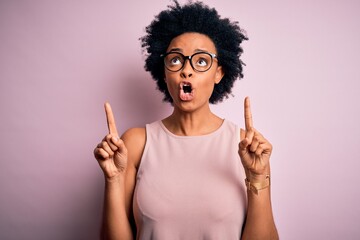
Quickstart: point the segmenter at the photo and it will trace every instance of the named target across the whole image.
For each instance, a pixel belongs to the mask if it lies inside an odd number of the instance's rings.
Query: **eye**
[[[208,64],[208,60],[204,58],[199,58],[196,63],[196,65],[200,66],[201,67],[206,67]]]
[[[181,66],[183,62],[184,61],[182,56],[178,53],[169,53],[166,57],[165,61],[166,61],[167,66]]]
[[[169,60],[169,63],[172,65],[181,65],[182,63],[181,62],[181,58],[178,56],[176,56],[172,58]]]

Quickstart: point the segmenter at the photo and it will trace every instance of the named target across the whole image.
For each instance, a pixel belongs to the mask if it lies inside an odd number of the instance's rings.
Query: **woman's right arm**
[[[109,130],[109,134],[98,144],[94,151],[95,157],[104,173],[105,179],[105,188],[102,235],[102,239],[124,239],[129,240],[134,239],[131,223],[132,215],[132,199],[135,186],[135,182],[137,170],[145,143],[145,129],[139,128],[131,129],[124,133],[120,140],[117,132],[113,115],[109,104],[105,104],[105,107]]]

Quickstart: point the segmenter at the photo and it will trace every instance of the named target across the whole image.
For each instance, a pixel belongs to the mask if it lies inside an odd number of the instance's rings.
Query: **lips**
[[[194,92],[192,86],[190,82],[181,82],[180,85],[180,99],[183,101],[191,101],[194,97]]]

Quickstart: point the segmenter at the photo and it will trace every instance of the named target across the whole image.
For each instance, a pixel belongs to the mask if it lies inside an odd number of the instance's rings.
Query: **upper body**
[[[242,50],[238,48],[234,59],[230,64],[226,64],[226,52],[210,33],[188,29],[184,29],[175,35],[170,37],[165,49],[151,48],[155,36],[163,40],[164,36],[157,36],[153,32],[161,18],[156,22],[152,23],[152,27],[148,28],[149,34],[143,41],[151,53],[147,60],[146,67],[157,81],[158,87],[165,95],[164,99],[172,103],[174,111],[171,115],[157,123],[164,130],[155,132],[164,134],[165,138],[171,136],[185,137],[189,139],[204,136],[211,140],[224,124],[224,120],[211,112],[209,104],[219,102],[230,93],[233,82],[238,76],[242,76],[241,62],[238,58]],[[140,195],[148,190],[143,186],[141,178],[145,176],[151,176],[154,181],[158,178],[155,173],[150,171],[150,160],[155,160],[155,167],[163,167],[165,161],[157,161],[156,156],[165,153],[155,144],[158,136],[150,138],[154,131],[149,130],[150,125],[146,128],[135,128],[127,130],[119,139],[110,105],[106,104],[109,132],[94,151],[96,157],[104,173],[106,182],[104,228],[108,239],[127,239],[140,238],[135,229],[140,233],[149,226],[142,225],[154,223],[154,221],[142,221],[138,216],[144,216],[144,210],[149,211],[150,206],[146,204],[151,194]],[[230,163],[236,166],[235,157],[241,165],[243,170],[234,170],[229,176],[235,176],[228,185],[240,182],[240,178],[247,178],[249,189],[245,195],[244,184],[238,184],[239,190],[247,200],[247,208],[240,197],[231,198],[231,192],[234,188],[224,193],[225,199],[230,201],[234,206],[225,206],[226,201],[220,202],[215,212],[219,215],[220,211],[241,206],[246,215],[246,220],[243,224],[244,215],[239,209],[239,215],[235,219],[240,223],[238,227],[243,239],[277,239],[277,234],[272,214],[270,198],[270,189],[267,183],[270,172],[270,165],[269,161],[272,149],[271,145],[253,126],[249,99],[246,97],[244,104],[245,129],[240,131],[233,130],[233,134],[226,133],[233,145]],[[201,165],[195,158],[189,158],[186,165],[181,167],[182,171],[189,169],[201,169]],[[215,165],[214,169],[219,171],[214,176],[218,176],[221,171],[219,163],[229,156],[223,148],[216,157],[221,158]],[[227,21],[222,21],[222,27],[225,22],[235,31],[238,45],[245,38],[236,27]],[[171,164],[164,168],[166,178],[160,179],[163,181],[174,175],[181,178],[182,172],[170,172]],[[177,4],[175,8],[183,10],[188,6],[207,10],[209,9],[200,4],[191,4],[181,7]],[[194,186],[184,189],[185,195],[187,190],[194,195],[197,178],[192,175]],[[217,152],[212,149],[202,154],[206,160]],[[263,185],[266,189],[253,191],[250,186],[253,182],[255,186]],[[177,225],[186,225],[187,219],[179,217]],[[149,157],[146,148],[155,149],[156,154]],[[178,140],[170,140],[166,139],[167,144],[177,144]],[[139,202],[148,208],[139,212]],[[161,196],[154,192],[154,200],[160,200]],[[140,239],[156,239],[145,234]],[[150,55],[157,51],[163,52],[156,56]],[[233,140],[236,135],[240,136],[238,141]],[[151,231],[160,226],[155,224]],[[213,203],[209,208],[213,208],[217,204]],[[200,205],[197,201],[192,207]],[[191,202],[191,195],[188,199],[183,199]],[[233,72],[231,66],[238,70]],[[198,238],[207,239],[205,235]],[[211,173],[204,171],[205,176]],[[140,200],[139,196],[147,196]],[[236,198],[239,202],[231,202]],[[134,212],[137,219],[135,225]],[[199,220],[205,216],[197,216]],[[206,193],[219,193],[209,191]],[[161,65],[156,68],[156,63]],[[153,124],[152,129],[157,127]]]
[[[240,130],[236,125],[227,120],[223,120],[222,125],[212,133],[195,136],[179,136],[171,133],[160,120],[146,125],[146,143],[137,172],[136,183],[133,200],[133,211],[136,222],[138,239],[230,239],[240,239],[241,233],[241,227],[244,223],[246,206],[246,188],[244,183],[245,175],[238,153],[238,146],[240,139]]]

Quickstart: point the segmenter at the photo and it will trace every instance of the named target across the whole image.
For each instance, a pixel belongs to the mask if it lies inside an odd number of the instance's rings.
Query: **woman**
[[[148,52],[145,68],[150,72],[157,83],[158,89],[164,93],[164,101],[170,102],[173,107],[173,113],[165,119],[149,124],[144,128],[129,129],[119,138],[110,104],[105,104],[109,132],[93,152],[104,173],[106,186],[104,208],[103,237],[107,239],[244,239],[278,239],[272,212],[270,197],[270,167],[269,160],[273,146],[253,127],[249,98],[244,100],[245,130],[240,129],[234,124],[217,116],[211,112],[209,104],[220,102],[230,94],[234,81],[242,76],[242,64],[239,58],[242,51],[240,43],[247,39],[238,26],[227,19],[221,19],[215,9],[211,9],[201,3],[191,3],[181,6],[177,2],[167,10],[162,11],[147,28],[147,35],[141,39],[142,45]]]

